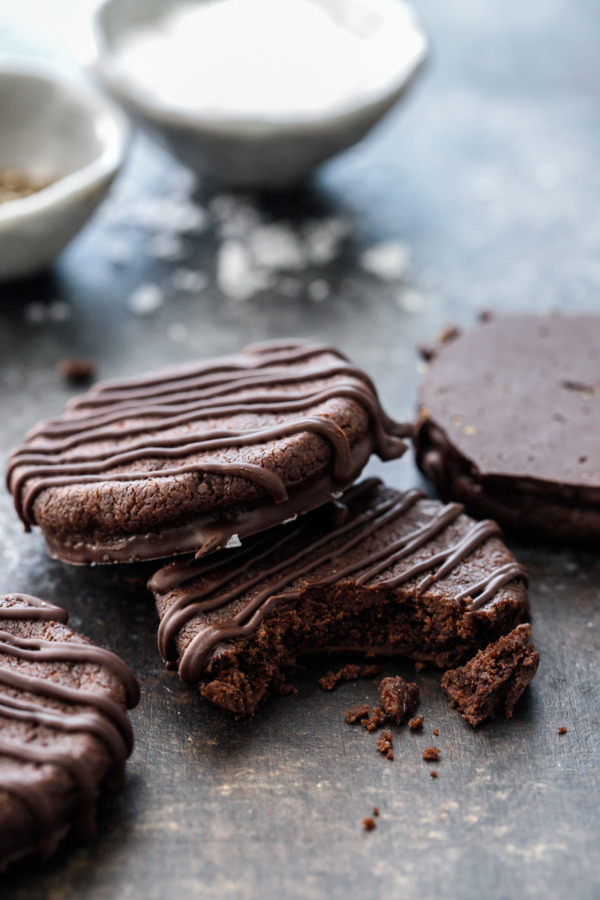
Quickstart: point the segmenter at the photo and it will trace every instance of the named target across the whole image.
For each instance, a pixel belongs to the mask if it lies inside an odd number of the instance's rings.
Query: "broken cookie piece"
[[[475,726],[498,715],[503,715],[507,718],[511,718],[516,703],[536,673],[539,662],[539,655],[531,641],[531,625],[522,624],[480,652],[464,666],[446,672],[442,678],[442,687],[451,704],[470,725]]]
[[[395,724],[400,725],[407,718],[413,716],[419,706],[420,694],[419,689],[416,683],[408,683],[400,676],[384,678],[380,685],[380,701],[382,710]]]

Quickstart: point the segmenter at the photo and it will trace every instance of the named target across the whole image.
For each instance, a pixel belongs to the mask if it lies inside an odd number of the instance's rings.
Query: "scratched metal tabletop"
[[[0,453],[3,460],[33,422],[59,412],[72,391],[55,371],[60,358],[77,355],[94,361],[99,376],[112,378],[169,363],[235,350],[247,342],[295,334],[335,343],[375,378],[388,411],[401,419],[413,416],[420,373],[415,346],[432,340],[446,323],[471,324],[479,310],[597,310],[600,296],[600,55],[597,48],[600,11],[595,0],[530,0],[526,3],[420,0],[418,8],[432,41],[432,64],[407,101],[360,145],[322,170],[312,183],[292,196],[251,200],[272,222],[340,218],[350,232],[335,259],[299,274],[241,302],[219,291],[214,277],[219,238],[211,221],[169,250],[144,221],[145,198],[167,197],[189,183],[174,161],[140,136],[106,206],[46,276],[0,288]],[[0,496],[0,589],[38,594],[69,609],[72,625],[126,658],[142,682],[142,701],[132,716],[137,740],[124,792],[101,800],[95,839],[67,842],[48,864],[22,863],[1,879],[1,897],[28,898],[342,898],[596,898],[600,896],[598,782],[600,558],[594,553],[509,541],[530,572],[533,634],[542,659],[538,675],[510,722],[496,721],[475,732],[450,709],[439,690],[439,674],[389,660],[382,671],[417,678],[422,692],[423,734],[397,729],[393,764],[376,753],[376,737],[344,724],[344,711],[356,702],[376,702],[376,683],[359,680],[324,694],[317,683],[331,664],[320,660],[293,677],[298,695],[272,698],[252,720],[235,723],[165,671],[156,648],[156,614],[143,582],[154,567],[72,568],[47,558],[40,535],[24,535],[5,492]],[[25,0],[1,12],[0,38],[3,49],[70,61],[75,0]],[[386,240],[400,241],[411,261],[399,282],[384,282],[367,274],[358,262],[363,248]],[[399,488],[421,482],[410,455],[398,462],[368,466]],[[199,185],[187,202],[209,212],[224,201],[209,185]],[[143,317],[131,299],[140,285],[151,285],[156,309]],[[443,750],[435,781],[420,753],[433,741]],[[376,831],[365,833],[360,823],[376,804],[380,810]],[[181,268],[206,274],[186,281]]]

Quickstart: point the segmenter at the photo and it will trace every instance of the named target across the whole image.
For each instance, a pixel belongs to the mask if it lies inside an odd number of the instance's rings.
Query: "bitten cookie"
[[[369,377],[331,347],[300,341],[289,341],[252,346],[236,355],[206,361],[140,378],[101,383],[70,404],[63,416],[39,424],[9,459],[7,478],[17,510],[27,529],[39,524],[52,554],[67,562],[85,564],[160,558],[187,552],[204,554],[225,546],[238,546],[241,539],[320,506],[355,480],[374,451],[384,460],[400,457],[406,448],[402,438],[412,434],[412,427],[395,424],[384,413]]]
[[[178,668],[182,680],[198,685],[203,696],[238,715],[252,713],[271,688],[280,684],[285,672],[299,658],[317,651],[397,654],[445,668],[457,664],[515,626],[527,611],[527,575],[505,546],[498,525],[491,521],[475,522],[463,513],[462,505],[428,500],[417,490],[400,493],[372,478],[347,490],[343,498],[288,525],[248,540],[241,549],[198,560],[177,561],[159,570],[150,582],[160,616],[159,649],[169,666]]]
[[[529,535],[597,544],[600,536],[600,317],[513,315],[489,319],[435,350],[420,396],[420,420],[416,442],[418,465],[434,483],[441,497],[460,501],[477,517],[492,516],[502,524]]]
[[[124,765],[133,745],[132,729],[125,710],[138,704],[139,687],[129,668],[114,654],[99,648],[67,626],[67,611],[26,594],[0,595],[0,872],[17,859],[34,854],[47,858],[71,829],[85,835],[93,831],[96,797],[101,787],[119,788],[124,776]]]

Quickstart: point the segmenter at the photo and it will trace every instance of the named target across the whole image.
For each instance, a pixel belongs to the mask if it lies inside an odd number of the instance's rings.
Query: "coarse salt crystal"
[[[238,240],[228,239],[221,244],[217,260],[217,285],[222,292],[232,299],[240,301],[248,300],[260,291],[272,286],[273,280],[270,275],[257,269],[254,265],[247,247]]]
[[[302,245],[297,235],[289,226],[279,223],[257,226],[249,236],[248,246],[257,265],[261,267],[280,271],[285,270],[300,270],[305,266],[305,260]]]
[[[323,279],[317,279],[308,284],[308,294],[311,299],[316,302],[322,302],[330,296],[331,292],[330,285]]]
[[[366,250],[361,254],[360,263],[362,269],[383,281],[389,282],[400,281],[408,272],[410,268],[410,248],[405,244],[399,241],[391,240],[374,246]]]
[[[133,291],[129,297],[128,302],[129,308],[137,315],[143,316],[150,315],[156,312],[163,302],[163,293],[156,284],[148,283],[139,286]]]
[[[205,272],[182,267],[173,271],[172,280],[173,287],[177,290],[192,293],[198,293],[202,291],[207,287],[209,279]]]

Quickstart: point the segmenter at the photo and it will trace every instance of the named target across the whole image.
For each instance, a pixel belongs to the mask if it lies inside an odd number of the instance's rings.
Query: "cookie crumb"
[[[439,761],[441,750],[434,746],[430,746],[423,751],[423,760],[428,761]]]
[[[417,673],[421,673],[427,669],[427,664],[423,662],[418,661],[414,663],[414,668]]]
[[[439,732],[440,733],[438,728],[434,728],[432,732],[433,736],[439,736]]]
[[[387,721],[387,717],[383,712],[380,707],[374,707],[370,718],[365,717],[361,720],[361,724],[364,725],[368,732],[373,732]]]
[[[380,813],[379,808],[376,806],[374,806],[372,812],[373,816],[378,817]]]
[[[426,362],[431,362],[435,357],[437,353],[437,348],[431,345],[425,344],[420,344],[417,348],[418,352],[422,359]]]
[[[421,730],[424,726],[424,715],[420,715],[411,719],[410,719],[408,724],[411,731]]]
[[[561,726],[558,730],[558,734],[561,735],[562,735],[566,734],[568,730],[567,729],[565,726]]]
[[[369,713],[369,705],[356,705],[347,711],[345,715],[346,721],[347,723],[352,725],[360,723],[362,724],[365,719],[368,719]]]
[[[400,676],[383,678],[379,688],[381,707],[387,716],[399,726],[406,718],[410,717],[415,713],[419,703],[420,696],[419,689],[416,683],[407,683]]]
[[[460,330],[457,326],[453,325],[448,325],[443,328],[438,337],[438,342],[441,344],[445,344],[450,342],[454,340],[460,336]]]
[[[372,664],[374,665],[367,665],[362,668],[360,675],[361,678],[372,678],[378,676],[380,672],[380,669],[378,665]]]
[[[369,817],[362,820],[362,825],[365,831],[373,831],[376,827],[376,823],[373,818]]]
[[[436,779],[438,776],[438,772],[435,770],[431,770],[430,773],[429,772],[431,778]]]
[[[57,365],[58,372],[63,379],[72,384],[83,384],[87,383],[93,378],[95,370],[93,364],[87,360],[75,358],[62,358]]]
[[[361,668],[360,666],[350,664],[345,666],[336,673],[330,672],[325,676],[319,680],[319,684],[322,690],[327,691],[333,690],[340,682],[356,680],[359,677]]]
[[[377,742],[377,748],[379,752],[385,755],[388,760],[393,761],[394,757],[393,744],[393,737],[390,731],[383,731]]]

